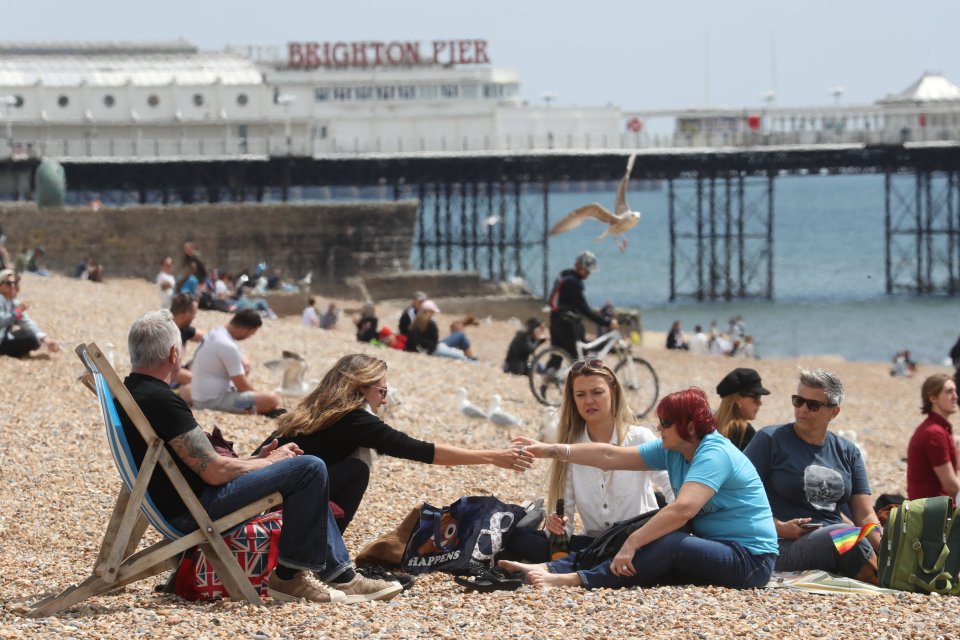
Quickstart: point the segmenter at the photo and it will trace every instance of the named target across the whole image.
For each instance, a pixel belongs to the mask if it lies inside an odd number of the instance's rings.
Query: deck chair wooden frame
[[[76,347],[76,352],[87,369],[90,383],[83,381],[96,392],[102,411],[111,451],[123,481],[91,575],[84,581],[36,603],[29,613],[29,617],[42,617],[54,614],[93,596],[108,592],[175,567],[180,554],[195,545],[200,545],[232,597],[261,606],[261,599],[223,540],[222,535],[235,526],[281,504],[282,496],[276,492],[215,521],[211,520],[157,434],[100,349],[92,343]],[[155,506],[146,491],[151,478],[159,469],[165,471],[199,528],[186,536],[170,525]],[[132,457],[112,398],[118,400],[147,444],[147,452],[138,470]],[[163,534],[164,539],[140,551],[136,551],[149,522]]]

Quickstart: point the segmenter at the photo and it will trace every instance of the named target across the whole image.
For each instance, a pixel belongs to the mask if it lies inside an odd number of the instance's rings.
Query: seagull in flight
[[[641,216],[641,212],[631,210],[626,200],[626,193],[636,154],[629,155],[625,174],[618,186],[615,203],[615,210],[613,214],[600,204],[596,203],[581,207],[566,215],[549,231],[549,235],[555,235],[572,229],[578,226],[588,217],[596,219],[610,226],[595,240],[600,241],[608,235],[618,236],[618,247],[622,253],[625,249],[628,242],[624,234],[639,222]]]

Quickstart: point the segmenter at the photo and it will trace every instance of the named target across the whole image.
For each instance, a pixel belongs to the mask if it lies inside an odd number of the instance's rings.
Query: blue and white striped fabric
[[[139,469],[130,449],[112,394],[102,374],[87,353],[83,353],[84,359],[92,372],[106,429],[106,433],[111,452],[123,482],[128,490],[132,491]],[[147,493],[141,504],[141,509],[148,520],[162,535],[169,539],[178,539],[184,535],[168,523]],[[165,473],[157,464],[154,473]]]

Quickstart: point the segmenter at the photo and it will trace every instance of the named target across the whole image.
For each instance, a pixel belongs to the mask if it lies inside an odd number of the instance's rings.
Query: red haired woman
[[[519,437],[513,441],[538,458],[550,458],[607,469],[666,470],[677,499],[659,511],[646,525],[630,534],[615,557],[592,568],[574,571],[577,553],[545,564],[525,564],[507,561],[500,562],[505,569],[524,572],[529,582],[542,586],[563,585],[589,588],[611,588],[654,584],[669,572],[671,581],[741,588],[762,587],[769,581],[777,554],[777,538],[764,488],[752,464],[730,441],[716,432],[716,423],[703,390],[692,388],[667,395],[657,406],[661,439],[630,448],[597,443],[571,444],[545,444]],[[689,523],[693,535],[680,530]]]

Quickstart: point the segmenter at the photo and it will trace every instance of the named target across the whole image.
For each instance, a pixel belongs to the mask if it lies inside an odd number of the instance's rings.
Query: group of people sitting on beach
[[[747,334],[742,316],[737,315],[730,319],[729,328],[724,332],[719,332],[716,320],[711,322],[709,333],[704,332],[701,325],[695,325],[693,336],[688,339],[684,334],[679,320],[673,322],[666,336],[666,348],[670,350],[678,349],[686,350],[698,355],[717,355],[750,358],[757,358],[753,336]]]
[[[414,293],[410,303],[401,313],[396,331],[386,326],[380,326],[373,304],[365,304],[362,311],[354,320],[357,330],[356,335],[358,342],[365,342],[413,353],[419,353],[458,360],[474,361],[478,360],[470,339],[466,334],[466,328],[479,324],[473,314],[468,314],[462,319],[453,320],[449,327],[449,334],[441,340],[439,328],[433,317],[441,311],[436,303],[420,290]]]
[[[872,506],[865,464],[857,445],[829,430],[844,402],[844,388],[836,375],[821,369],[801,370],[792,403],[795,421],[756,430],[753,424],[768,392],[756,370],[737,367],[716,385],[721,404],[714,413],[703,390],[689,387],[666,395],[656,407],[657,433],[635,424],[615,373],[600,359],[576,360],[565,382],[557,441],[550,444],[519,436],[500,449],[471,449],[416,439],[384,423],[377,411],[387,403],[387,363],[362,352],[344,356],[326,372],[317,387],[288,412],[278,416],[276,429],[248,461],[227,463],[212,450],[186,402],[169,388],[181,369],[183,339],[172,315],[166,310],[148,313],[135,323],[128,339],[133,371],[125,383],[182,467],[201,501],[214,518],[273,491],[281,491],[285,505],[278,566],[270,578],[269,592],[275,599],[345,602],[393,598],[402,588],[403,576],[354,568],[342,539],[371,481],[370,468],[356,453],[363,449],[427,464],[450,465],[488,464],[522,473],[538,458],[551,458],[549,499],[566,498],[567,516],[548,515],[544,530],[515,529],[507,539],[500,566],[536,585],[567,585],[593,588],[685,583],[747,588],[765,586],[774,571],[818,569],[875,582],[880,531],[876,528],[846,553],[839,553],[830,533],[852,525],[858,527],[880,522]],[[909,445],[908,486],[911,498],[957,492],[956,453],[947,419],[957,408],[956,386],[950,376],[931,376],[923,385],[923,411],[928,416]],[[578,552],[612,524],[655,509],[663,505],[646,524],[629,535],[613,557],[587,569],[577,566]],[[181,532],[195,526],[181,503],[151,489],[151,497]],[[569,556],[550,560],[548,535],[569,535]],[[327,497],[343,510],[337,518],[319,496]],[[248,400],[242,391],[218,404]],[[139,437],[124,415],[128,438]],[[583,530],[574,536],[574,514],[578,515]]]

